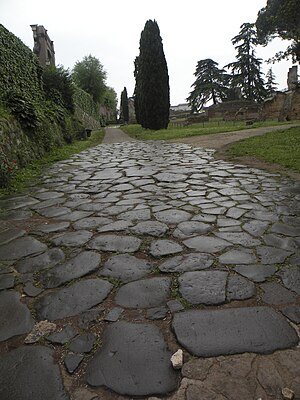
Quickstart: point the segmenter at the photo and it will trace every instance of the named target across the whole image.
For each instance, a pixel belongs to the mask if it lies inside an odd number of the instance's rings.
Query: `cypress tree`
[[[170,97],[168,69],[163,49],[162,41],[158,25],[156,21],[148,20],[145,25],[144,29],[141,34],[140,43],[140,52],[135,61],[135,77],[136,81],[135,92],[135,108],[137,120],[144,128],[156,130],[168,128],[169,119]]]
[[[121,94],[121,118],[123,119],[124,123],[128,123],[129,121],[129,116],[128,99],[127,90],[125,86],[124,89]]]

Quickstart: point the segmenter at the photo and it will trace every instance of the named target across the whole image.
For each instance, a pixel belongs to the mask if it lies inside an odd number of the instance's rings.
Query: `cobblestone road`
[[[127,141],[127,137],[116,129],[107,129],[105,143],[54,165],[47,170],[41,184],[30,186],[23,195],[0,200],[0,366],[0,400],[86,400],[139,399],[202,400],[272,399],[291,398],[300,399],[300,354],[298,345],[300,316],[300,223],[299,208],[300,188],[298,183],[264,171],[214,160],[213,151],[176,143]],[[179,349],[183,349],[183,367],[174,369],[169,359]]]

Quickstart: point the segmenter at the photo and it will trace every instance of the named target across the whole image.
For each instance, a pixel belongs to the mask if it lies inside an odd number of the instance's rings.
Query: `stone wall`
[[[207,113],[210,118],[222,118],[225,120],[255,120],[259,119],[259,114],[261,106],[260,104],[251,101],[243,100],[236,100],[234,101],[230,101],[213,105],[207,108]]]
[[[277,119],[278,121],[293,120],[300,119],[300,86],[294,90],[289,91],[285,92],[276,92],[272,98],[265,100],[261,113],[261,119]]]

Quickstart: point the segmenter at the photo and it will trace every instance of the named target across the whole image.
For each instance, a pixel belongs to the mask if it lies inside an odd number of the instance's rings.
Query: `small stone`
[[[282,391],[283,398],[286,400],[293,400],[294,398],[294,393],[291,389],[287,388],[283,388]]]
[[[181,369],[183,365],[183,351],[180,349],[179,349],[172,355],[171,360],[171,362],[174,369]]]
[[[167,302],[167,305],[168,307],[172,314],[173,313],[178,312],[184,310],[184,308],[180,301],[178,300],[171,300]]]
[[[61,332],[56,332],[48,336],[47,339],[49,341],[52,343],[56,344],[60,344],[62,345],[66,343],[78,334],[76,333],[78,333],[72,326],[68,325],[67,326],[60,331]]]
[[[41,338],[44,336],[48,335],[53,332],[54,332],[56,328],[56,324],[50,322],[46,320],[42,321],[41,321],[34,325],[33,329],[27,336],[24,341],[24,343],[29,344],[35,343]]]
[[[105,317],[104,320],[108,322],[116,322],[119,318],[121,315],[123,311],[123,308],[118,307],[114,307]]]
[[[64,359],[64,363],[68,372],[71,374],[73,373],[82,361],[84,357],[85,356],[78,354],[76,354],[68,353]]]
[[[87,353],[91,351],[95,342],[96,338],[94,334],[90,333],[85,333],[73,339],[69,346],[69,349],[74,352],[79,353]]]
[[[23,289],[24,293],[28,296],[31,297],[35,297],[39,295],[43,290],[42,289],[37,287],[32,284],[32,282],[27,282]]]
[[[149,309],[148,308],[146,315],[148,319],[153,320],[163,319],[165,318],[167,313],[167,309],[164,307],[157,307]]]

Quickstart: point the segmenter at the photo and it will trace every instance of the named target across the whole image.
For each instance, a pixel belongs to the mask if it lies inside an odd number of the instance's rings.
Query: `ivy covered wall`
[[[83,125],[70,111],[45,96],[42,77],[43,70],[34,54],[22,41],[0,24],[0,157],[17,160],[18,166],[23,167],[34,158],[38,158],[53,148],[80,137],[83,131]]]

